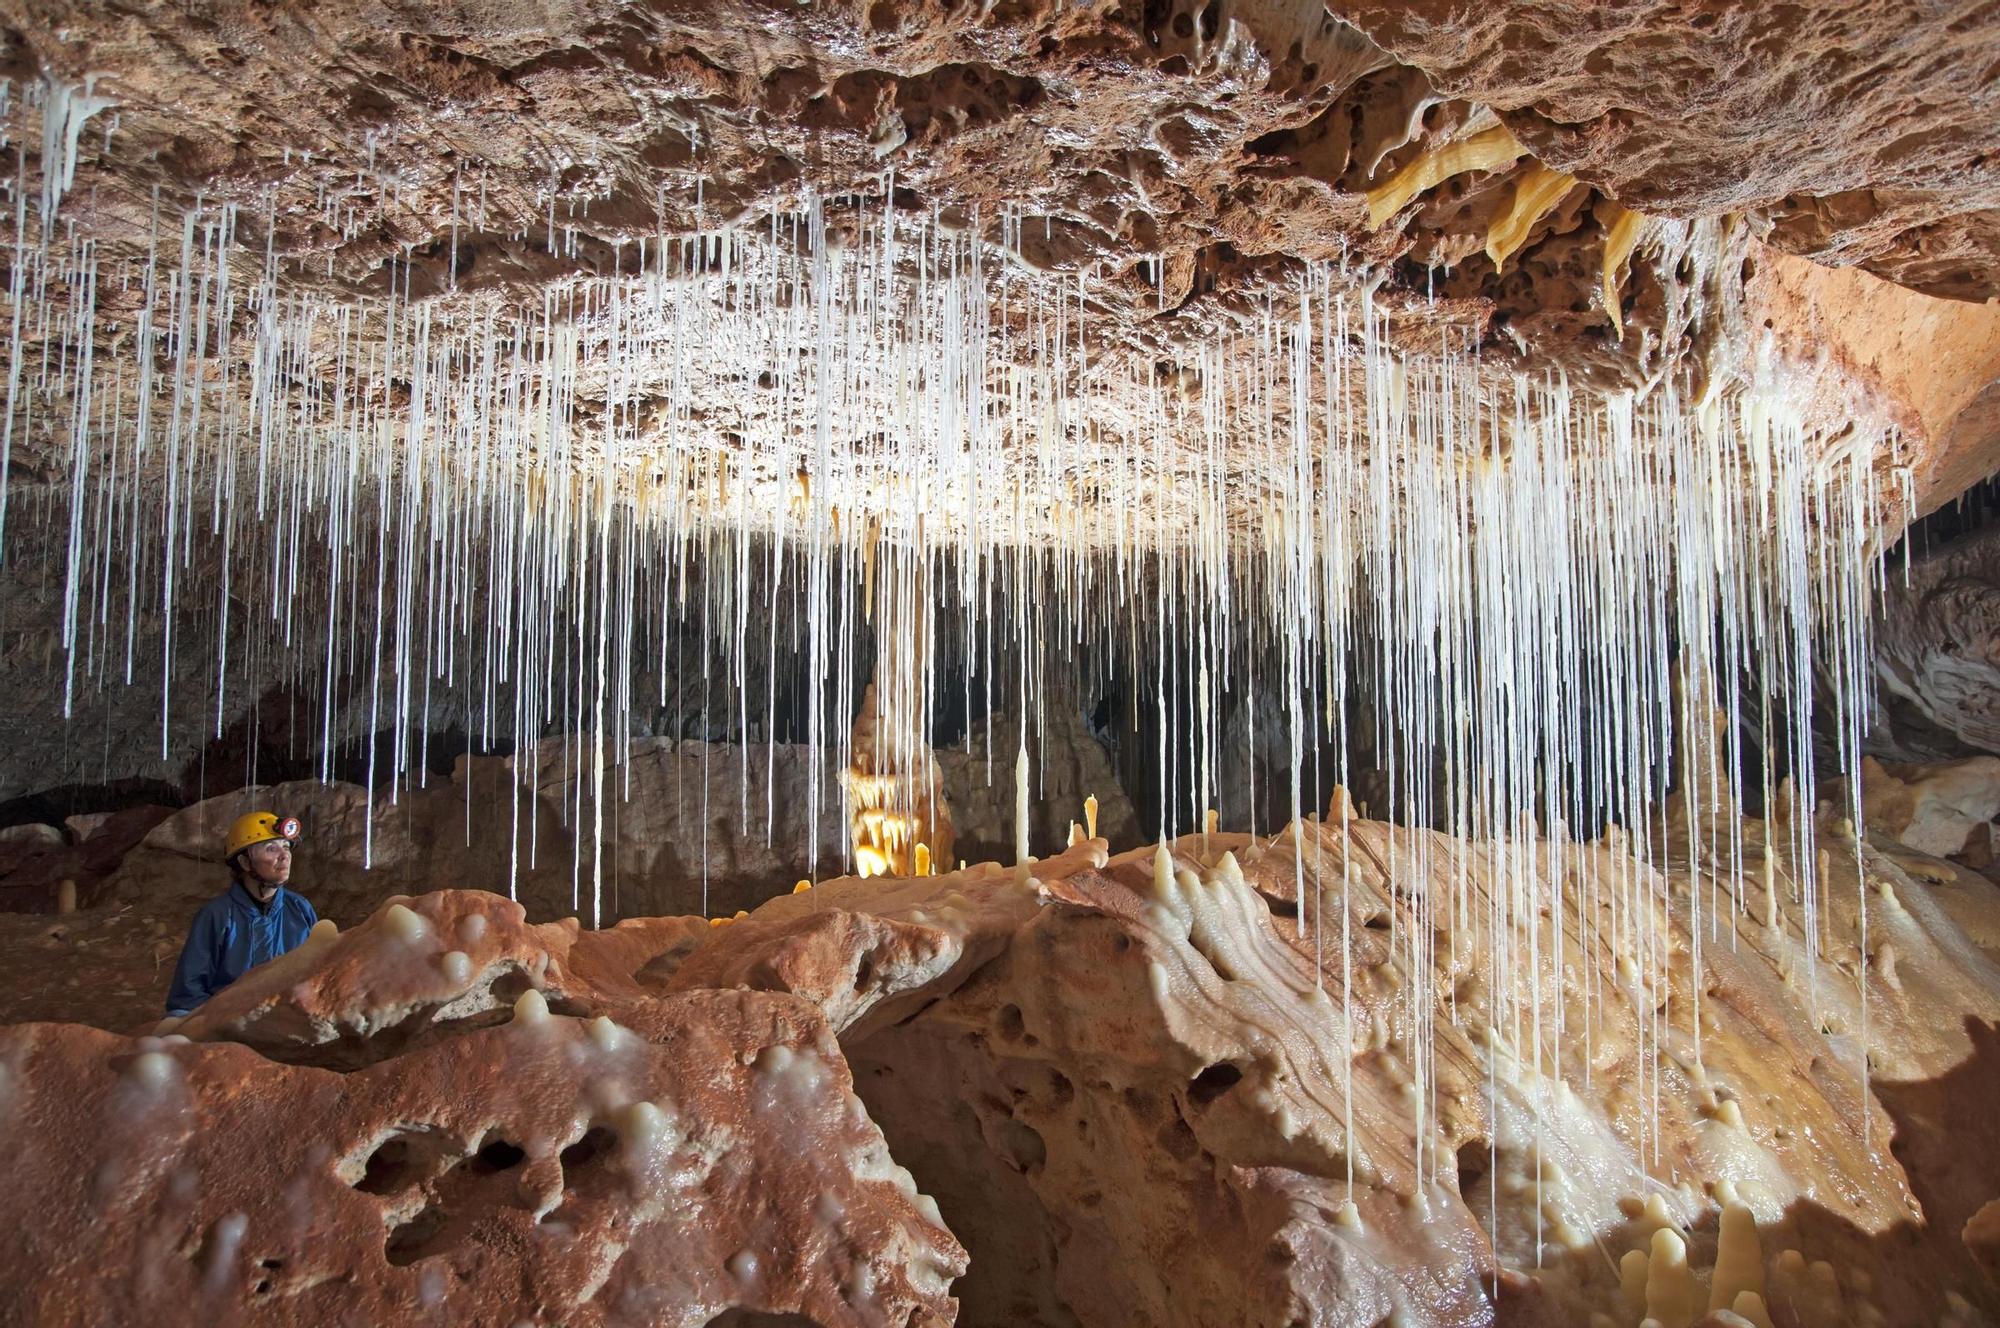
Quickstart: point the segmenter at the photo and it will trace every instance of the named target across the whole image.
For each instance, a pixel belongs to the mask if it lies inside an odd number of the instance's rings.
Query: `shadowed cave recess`
[[[0,1311],[6,1323],[1253,1326],[1522,1325],[1658,1328],[1985,1325],[2000,1321],[2000,506],[2000,156],[1991,5],[1051,2],[214,6],[0,3],[0,655],[7,687],[0,789],[0,1126],[12,1146]],[[171,1017],[168,988],[199,909],[231,887],[223,840],[257,810],[300,821],[284,889],[318,913],[304,940]]]

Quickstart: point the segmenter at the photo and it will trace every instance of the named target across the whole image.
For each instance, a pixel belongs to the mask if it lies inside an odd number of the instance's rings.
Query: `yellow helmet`
[[[260,843],[279,839],[296,840],[300,832],[300,822],[294,817],[281,817],[269,811],[257,811],[240,816],[230,827],[225,838],[225,860],[234,858],[243,851]]]

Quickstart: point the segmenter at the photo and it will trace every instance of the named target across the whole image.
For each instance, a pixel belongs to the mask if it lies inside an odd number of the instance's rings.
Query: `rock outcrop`
[[[588,743],[552,739],[537,748],[527,784],[514,758],[460,758],[451,779],[388,797],[351,784],[305,781],[237,790],[178,811],[155,827],[100,886],[101,896],[154,908],[189,907],[227,885],[218,850],[225,827],[244,811],[267,806],[301,818],[304,832],[294,859],[294,882],[324,916],[352,924],[395,893],[444,887],[480,889],[518,898],[539,920],[575,915],[602,919],[684,913],[725,914],[753,906],[802,878],[840,870],[845,854],[843,813],[833,768],[818,771],[816,819],[813,775],[805,748],[781,744],[768,748],[655,739],[635,739],[622,760],[608,756],[601,787],[589,767]]]
[[[555,1016],[530,1003],[509,1026],[477,1030],[351,1074],[275,1064],[240,1046],[124,1038],[76,1027],[23,1024],[0,1032],[0,1103],[14,1151],[0,1193],[16,1212],[37,1214],[0,1236],[11,1269],[0,1299],[13,1323],[565,1322],[570,1324],[760,1322],[920,1325],[951,1322],[950,1284],[965,1256],[889,1154],[858,1101],[824,1019],[805,1002],[783,995],[709,991],[651,1002],[641,1028]]]
[[[2000,813],[2000,757],[1987,756],[1933,765],[1886,764],[1864,756],[1862,766],[1862,810],[1868,827],[1906,847],[1940,859],[1969,853],[1987,865],[1993,861],[1992,823]]]
[[[344,1085],[358,1123],[268,1144],[341,1227],[321,1256],[256,1235],[282,1220],[236,1192],[178,1203],[169,1286],[225,1306],[310,1306],[506,1303],[474,1275],[494,1250],[557,1221],[588,1249],[605,1222],[632,1233],[606,1282],[568,1292],[575,1322],[620,1321],[666,1234],[702,1228],[699,1259],[678,1258],[652,1313],[738,1305],[830,1323],[883,1322],[855,1287],[892,1287],[910,1323],[943,1313],[946,1278],[964,1324],[1509,1323],[1678,1323],[1807,1325],[1977,1323],[2000,1303],[1977,1269],[1988,1247],[1978,1205],[2000,1188],[1988,1135],[2000,962],[1924,884],[1829,821],[1804,872],[1756,821],[1739,829],[1752,866],[1742,896],[1637,862],[1626,843],[1480,846],[1349,817],[1257,837],[1221,834],[1115,856],[1091,841],[1023,869],[990,865],[920,880],[840,880],[770,901],[738,921],[635,920],[603,933],[525,921],[518,906],[471,891],[390,902],[364,923],[248,976],[180,1027],[195,1044],[126,1041],[33,1028],[6,1033],[6,1111],[67,1095],[87,1123],[115,1093],[185,1091],[194,1103],[177,1143],[106,1130],[90,1174],[32,1133],[36,1183],[83,1196],[121,1158],[163,1186],[237,1124],[209,1085],[233,1075],[246,1113],[282,1085],[293,1124],[316,1121],[330,1081]],[[624,1157],[632,1132],[683,1142],[784,1087],[852,1136],[793,1138],[792,1152],[833,1148],[838,1212],[872,1214],[828,1270],[806,1257],[831,1223],[790,1170],[760,1190],[704,1184],[678,1216],[632,1216],[637,1191],[578,1189],[610,1208],[569,1200],[558,1162],[599,1128],[600,1156]],[[777,1244],[754,1245],[741,1224],[752,1194],[777,1207]],[[119,1283],[90,1289],[91,1311],[154,1303],[149,1288]],[[898,1185],[888,1155],[911,1172],[970,1260]],[[1496,899],[1526,888],[1552,911],[1510,927]],[[572,1265],[532,1239],[528,1295]],[[45,1240],[64,1247],[90,1208],[67,1198]],[[746,1248],[770,1275],[754,1304],[733,1255]],[[286,1282],[345,1259],[364,1284]],[[774,1136],[751,1132],[716,1167],[747,1149],[756,1176]],[[471,1086],[448,1112],[430,1103],[454,1073]],[[53,1301],[22,1301],[29,1321],[68,1321]],[[1805,890],[1817,891],[1819,945],[1807,944]],[[1973,910],[2000,915],[2000,897],[1982,880]],[[733,1280],[686,1281],[713,1257]],[[339,1198],[356,1176],[387,1195]],[[1775,896],[1754,884],[1769,852]]]
[[[62,828],[39,823],[8,827],[0,841],[0,912],[70,913],[101,892],[102,884],[118,869],[127,854],[174,811],[167,807],[137,806],[114,812],[69,817]]]
[[[1976,534],[1949,545],[1910,567],[1907,586],[1899,574],[1885,592],[1876,632],[1875,672],[1882,707],[1870,743],[1880,755],[1915,761],[2000,753],[2000,616],[2000,531]]]

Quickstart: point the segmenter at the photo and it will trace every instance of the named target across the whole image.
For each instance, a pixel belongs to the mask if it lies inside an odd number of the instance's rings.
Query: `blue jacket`
[[[249,968],[268,961],[302,944],[318,916],[307,899],[281,886],[268,904],[258,904],[241,883],[233,881],[227,892],[205,903],[195,916],[168,995],[167,1010],[170,1016],[186,1015],[242,976]]]

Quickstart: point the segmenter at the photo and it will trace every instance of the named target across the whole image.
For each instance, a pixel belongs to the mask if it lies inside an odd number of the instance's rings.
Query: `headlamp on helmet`
[[[246,850],[262,843],[276,840],[297,841],[302,827],[298,818],[289,816],[281,817],[270,811],[255,811],[238,818],[231,826],[225,838],[225,859],[233,859]]]

